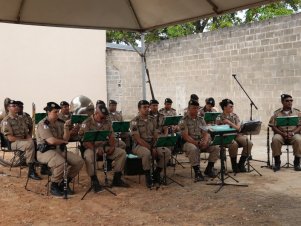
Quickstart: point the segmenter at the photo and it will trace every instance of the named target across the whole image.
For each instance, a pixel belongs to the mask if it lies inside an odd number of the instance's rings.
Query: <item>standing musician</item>
[[[237,173],[242,172],[246,172],[245,163],[249,155],[251,155],[251,150],[253,145],[252,141],[249,140],[248,137],[241,134],[238,134],[234,140],[232,144],[226,145],[229,149],[229,154],[231,159],[231,163],[233,172]],[[233,113],[234,104],[232,100],[228,99],[223,99],[220,103],[220,107],[222,108],[223,112],[222,114],[218,116],[216,120],[216,124],[221,125],[228,125],[233,128],[239,131],[241,126],[239,117],[237,114]],[[243,148],[239,162],[237,163],[237,159],[238,149],[239,147],[243,147]]]
[[[60,119],[66,122],[67,120],[71,119],[71,115],[72,115],[70,112],[69,103],[65,101],[61,101],[60,104],[61,110],[60,108],[59,117]]]
[[[142,159],[142,163],[143,169],[145,173],[146,187],[151,188],[153,184],[151,173],[151,160],[152,156],[156,161],[157,165],[153,173],[154,183],[160,183],[160,174],[165,165],[167,164],[171,156],[171,151],[167,148],[154,148],[153,146],[158,136],[156,121],[153,116],[149,115],[149,102],[145,100],[140,100],[138,103],[138,115],[131,121],[130,130],[135,143],[133,147],[133,153],[138,156]],[[164,160],[163,152],[165,152],[165,163]]]
[[[3,134],[11,144],[12,150],[19,150],[25,152],[26,162],[29,168],[28,171],[28,177],[35,180],[41,180],[41,178],[36,174],[34,165],[35,157],[35,147],[30,133],[29,132],[29,128],[24,118],[18,115],[18,111],[17,102],[11,99],[8,103],[8,115],[3,119],[2,124],[2,132]]]
[[[91,178],[92,186],[95,192],[99,192],[103,190],[100,184],[97,176],[94,171],[94,154],[93,149],[96,148],[96,156],[102,156],[105,150],[108,159],[115,161],[114,170],[114,175],[113,179],[112,186],[123,187],[130,187],[121,179],[126,159],[126,154],[125,150],[117,147],[115,147],[115,140],[112,126],[111,122],[108,118],[109,113],[107,109],[104,105],[98,105],[93,115],[92,115],[83,122],[79,132],[80,135],[83,136],[85,132],[92,131],[111,131],[108,142],[104,141],[99,141],[94,144],[93,142],[84,142],[83,144],[85,148],[84,155],[87,173]]]
[[[300,163],[301,151],[301,137],[300,133],[301,129],[300,122],[301,112],[297,109],[292,107],[293,100],[291,95],[285,94],[281,94],[281,102],[283,107],[276,110],[270,120],[269,124],[274,132],[275,133],[272,139],[271,147],[273,156],[275,161],[275,165],[273,167],[274,171],[280,170],[281,164],[280,157],[282,153],[280,148],[287,142],[293,146],[293,150],[295,158],[294,159],[294,171],[301,171]],[[299,125],[295,126],[283,127],[276,127],[276,118],[280,116],[299,116]]]
[[[169,98],[166,98],[164,102],[164,108],[162,108],[158,111],[165,116],[176,116],[177,114],[175,109],[171,107],[173,106],[172,105],[173,101]]]
[[[69,185],[72,179],[78,174],[82,167],[84,163],[81,157],[71,152],[68,152],[67,159],[68,169],[64,168],[65,159],[65,155],[64,151],[68,142],[70,135],[69,128],[71,124],[70,119],[65,122],[58,117],[60,106],[53,102],[48,102],[46,107],[43,109],[47,112],[47,117],[46,117],[38,123],[37,128],[36,134],[38,147],[37,158],[39,162],[46,164],[50,167],[52,171],[51,182],[51,186],[50,191],[52,195],[57,196],[63,196],[64,182],[63,184],[64,170],[67,170],[67,186],[67,191],[69,195],[74,194]]]
[[[188,111],[186,116],[184,116],[179,125],[182,137],[186,143],[183,146],[183,151],[185,151],[188,158],[194,170],[195,176],[195,182],[201,181],[205,180],[203,176],[200,169],[200,152],[209,152],[208,164],[205,170],[204,174],[210,177],[215,177],[216,175],[214,168],[214,164],[218,158],[219,154],[219,150],[218,146],[209,146],[210,139],[210,135],[208,133],[201,129],[201,126],[207,126],[203,118],[198,116],[199,103],[195,100],[190,100],[188,104]]]

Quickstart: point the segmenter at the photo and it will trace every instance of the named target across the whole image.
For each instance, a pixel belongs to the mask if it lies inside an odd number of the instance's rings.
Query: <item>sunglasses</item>
[[[284,101],[286,102],[293,102],[293,99],[288,99],[286,100]]]

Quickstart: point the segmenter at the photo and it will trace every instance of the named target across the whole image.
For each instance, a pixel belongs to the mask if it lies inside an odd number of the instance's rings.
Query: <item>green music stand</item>
[[[166,147],[175,146],[176,143],[178,138],[177,136],[161,136],[163,137],[159,137],[154,145],[155,148],[162,147],[164,149]],[[168,178],[171,182],[168,184],[175,183],[179,185],[179,186],[184,187],[184,185],[183,185],[171,178],[167,176],[166,172],[165,157],[165,151],[163,151],[163,159],[164,163],[163,174],[163,184],[168,186],[167,181]]]
[[[232,175],[227,174],[227,176],[225,179],[225,174],[226,174],[225,170],[225,166],[224,162],[226,161],[226,157],[224,145],[226,144],[230,144],[236,136],[238,134],[234,133],[229,133],[228,129],[224,131],[224,133],[220,130],[218,131],[218,135],[215,135],[211,144],[212,145],[220,145],[220,153],[221,169],[218,175],[220,174],[220,178],[219,176],[220,182],[214,183],[207,183],[207,185],[217,185],[220,187],[214,192],[216,193],[220,191],[222,187],[227,185],[238,186],[243,186],[245,187],[249,185],[243,184],[238,184],[240,182],[231,176]],[[227,179],[229,178],[233,179],[236,183],[236,184],[226,183],[225,180]]]
[[[130,122],[131,121],[113,121],[112,123],[113,131],[116,133],[129,132]]]
[[[43,119],[47,116],[46,113],[35,113],[35,124],[37,124]]]
[[[286,127],[286,131],[288,134],[289,130],[288,132],[290,126],[298,126],[299,124],[299,117],[297,116],[280,116],[276,118],[276,126],[282,127]],[[282,166],[280,167],[288,168],[293,167],[293,164],[290,163],[289,158],[289,144],[290,143],[286,142],[287,146],[286,150],[287,152],[287,162]]]
[[[100,141],[106,141],[109,139],[109,135],[112,133],[109,131],[87,131],[89,132],[85,132],[83,138],[82,137],[82,142],[93,142],[93,149],[94,157],[93,162],[94,160],[94,165],[93,172],[94,170],[94,175],[96,175],[96,151],[95,142]],[[107,178],[106,161],[106,153],[105,148],[104,146],[103,160],[105,167],[104,166],[105,180],[106,185],[108,180]],[[82,201],[88,193],[93,189],[93,185],[91,181],[91,184],[89,188],[86,192],[81,199]],[[115,193],[108,188],[108,186],[103,186],[107,191],[116,196],[117,196],[116,193]]]
[[[81,123],[86,120],[89,116],[84,114],[80,114],[82,115],[72,115],[71,118],[71,123],[73,124],[77,124]]]
[[[299,125],[299,117],[297,116],[281,116],[276,118],[276,126],[286,127],[291,126],[295,126]]]
[[[163,126],[167,126],[178,125],[179,123],[179,122],[183,116],[166,116],[164,117]]]
[[[219,112],[205,112],[204,119],[206,122],[207,123],[211,122],[215,122],[217,117],[222,113]]]

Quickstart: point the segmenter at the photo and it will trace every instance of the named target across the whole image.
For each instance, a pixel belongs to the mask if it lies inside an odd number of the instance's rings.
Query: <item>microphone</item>
[[[236,74],[232,74],[232,75],[235,79],[236,75]]]

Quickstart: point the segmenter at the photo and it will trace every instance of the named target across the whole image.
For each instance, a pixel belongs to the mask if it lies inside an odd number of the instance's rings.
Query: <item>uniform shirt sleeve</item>
[[[236,113],[235,118],[235,125],[241,124],[240,123],[240,119],[238,115]]]
[[[182,119],[179,123],[179,127],[181,134],[185,132],[188,133],[188,127],[186,121]]]
[[[43,123],[39,123],[37,128],[37,132],[38,132],[41,139],[45,140],[51,137],[55,137],[54,136],[51,131],[51,130],[47,124]]]
[[[275,121],[276,115],[275,114],[270,118],[269,122],[269,126],[276,126]]]
[[[140,135],[138,129],[137,121],[136,120],[132,120],[130,123],[130,133],[132,136],[135,135]]]
[[[2,123],[2,132],[4,135],[5,136],[9,135],[13,135],[12,127],[11,126],[8,120],[3,120]]]
[[[82,137],[86,131],[87,132],[89,129],[89,123],[86,121],[84,121],[81,125],[81,126],[79,130],[79,136],[81,136]]]

